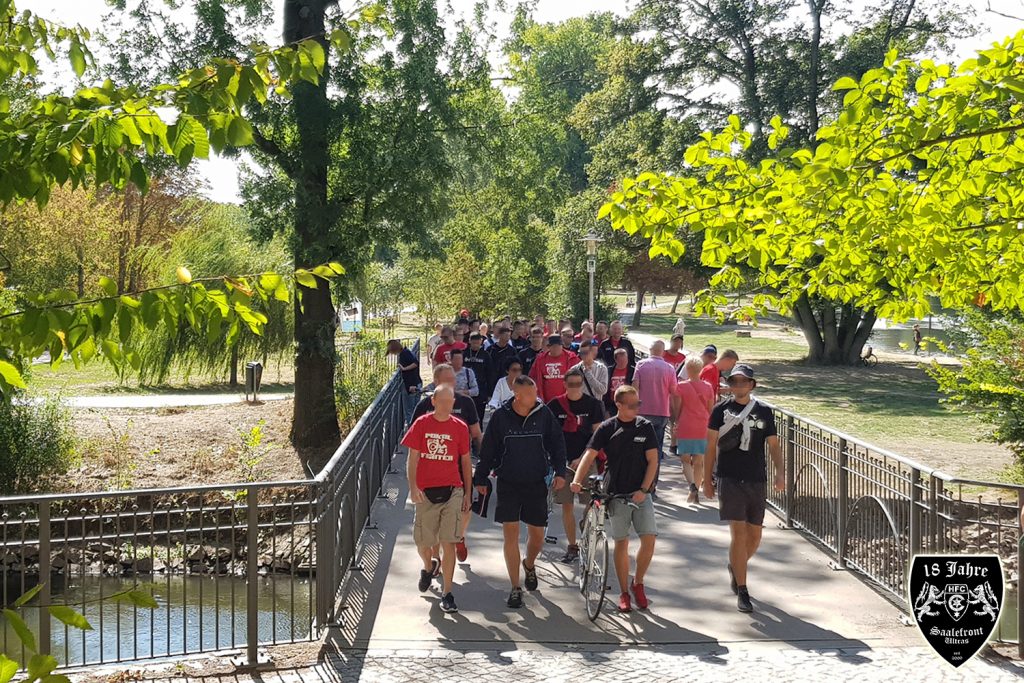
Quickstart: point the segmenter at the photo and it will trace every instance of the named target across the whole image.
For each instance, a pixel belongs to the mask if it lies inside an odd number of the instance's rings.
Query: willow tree
[[[755,164],[744,155],[753,138],[735,114],[724,131],[707,133],[685,151],[686,173],[678,175],[647,173],[626,181],[600,211],[617,228],[649,238],[651,254],[679,258],[685,248],[681,237],[687,230],[703,233],[702,262],[718,269],[698,308],[710,313],[726,299],[714,290],[738,284],[744,267],[754,269],[765,292],[756,296],[750,313],[767,306],[791,312],[803,296],[821,296],[895,320],[927,315],[933,296],[952,309],[984,304],[994,309],[1020,309],[1024,300],[1024,137],[1024,35],[1024,31],[956,66],[901,59],[891,51],[882,68],[870,70],[859,79],[840,78],[832,88],[843,95],[840,114],[817,131],[814,147],[785,148],[789,129],[778,116],[772,120],[766,141],[773,155]]]
[[[16,107],[11,107],[8,93],[39,77],[39,59],[65,59],[79,79],[95,74],[87,30],[63,27],[17,9],[12,0],[0,0],[0,94],[0,154],[0,205],[28,201],[44,208],[55,186],[110,186],[121,190],[130,182],[145,194],[150,182],[144,159],[165,157],[183,166],[216,150],[252,144],[253,130],[245,115],[247,107],[287,96],[290,88],[320,83],[325,59],[324,41],[343,51],[351,44],[349,28],[339,29],[327,38],[298,40],[279,48],[256,44],[235,57],[210,59],[168,81],[152,85],[121,85],[110,79],[77,88],[71,95],[22,88]],[[175,328],[183,320],[212,339],[243,326],[258,334],[267,318],[252,308],[253,298],[291,300],[289,279],[273,272],[236,274],[194,281],[186,268],[177,271],[177,283],[121,295],[113,278],[101,277],[97,295],[83,299],[66,289],[24,294],[25,306],[0,314],[0,392],[7,401],[24,382],[20,370],[26,361],[49,349],[53,366],[62,363],[66,353],[76,365],[102,356],[116,367],[141,364],[131,341],[136,329]],[[318,283],[343,271],[339,264],[323,264],[294,270],[300,296],[324,296]],[[220,291],[206,288],[211,281],[224,285]]]

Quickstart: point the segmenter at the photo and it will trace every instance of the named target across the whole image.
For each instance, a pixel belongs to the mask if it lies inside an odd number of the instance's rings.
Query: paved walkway
[[[196,394],[178,393],[161,393],[159,394],[127,394],[69,397],[61,398],[61,402],[66,406],[77,408],[114,409],[145,409],[221,405],[246,402],[245,395],[241,393],[200,393]],[[291,398],[293,393],[260,393],[258,397],[260,402],[280,400]]]
[[[660,535],[654,563],[646,581],[652,609],[627,615],[607,612],[590,624],[575,579],[575,568],[557,562],[564,545],[546,545],[538,562],[539,591],[526,594],[524,609],[512,610],[504,605],[508,588],[498,524],[475,517],[469,533],[470,559],[457,567],[455,593],[461,611],[449,616],[439,610],[437,589],[421,595],[416,588],[420,563],[411,539],[412,507],[407,501],[403,457],[398,457],[386,500],[379,500],[374,516],[379,529],[368,532],[363,562],[367,569],[352,585],[351,627],[334,639],[338,650],[326,660],[343,681],[496,680],[742,680],[747,676],[784,681],[856,676],[870,680],[1017,680],[1024,670],[975,658],[957,672],[932,653],[916,630],[901,623],[899,610],[850,573],[832,571],[824,554],[795,531],[780,529],[771,514],[749,581],[756,611],[748,616],[737,611],[725,569],[728,534],[717,518],[716,503],[688,506],[679,469],[666,467],[656,504]]]

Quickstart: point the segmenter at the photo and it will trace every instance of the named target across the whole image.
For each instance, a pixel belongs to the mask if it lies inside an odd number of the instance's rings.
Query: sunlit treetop
[[[772,122],[767,141],[773,155],[755,164],[746,154],[753,138],[736,115],[720,133],[705,132],[685,153],[685,167],[673,173],[646,173],[624,181],[600,212],[617,228],[651,239],[651,256],[664,254],[678,260],[683,250],[682,231],[704,231],[702,261],[720,270],[712,281],[712,290],[739,286],[743,267],[756,270],[762,288],[754,307],[770,306],[785,310],[804,293],[875,310],[879,316],[897,320],[929,313],[929,296],[938,296],[944,306],[957,308],[986,304],[995,309],[1024,309],[1024,114],[1024,35],[1023,31],[955,67],[926,60],[917,63],[889,53],[883,67],[869,71],[861,79],[841,78],[832,89],[845,92],[840,116],[819,130],[813,148],[785,148],[788,128],[777,116]],[[699,308],[709,313],[724,303],[723,296],[709,291]]]
[[[67,60],[78,79],[89,74],[95,61],[87,43],[90,37],[87,30],[56,25],[15,7],[13,0],[0,0],[0,206],[15,200],[31,200],[44,207],[53,184],[107,184],[120,189],[130,180],[145,192],[149,181],[141,157],[167,155],[184,166],[194,158],[206,158],[210,151],[253,144],[253,129],[243,114],[246,105],[264,103],[271,97],[288,98],[290,84],[300,81],[317,82],[325,62],[324,46],[328,43],[343,53],[352,45],[349,29],[339,27],[326,36],[312,36],[298,43],[277,47],[252,44],[245,59],[216,59],[180,75],[177,80],[147,88],[105,81],[81,87],[69,96],[58,94],[36,95],[31,87],[17,108],[2,93],[39,76],[39,59]]]

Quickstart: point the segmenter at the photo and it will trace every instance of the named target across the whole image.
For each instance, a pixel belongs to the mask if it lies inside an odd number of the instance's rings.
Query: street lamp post
[[[589,318],[592,324],[595,322],[594,276],[596,271],[597,253],[597,246],[603,239],[598,237],[596,233],[591,229],[581,241],[585,242],[586,246],[587,260],[587,270],[589,278]]]

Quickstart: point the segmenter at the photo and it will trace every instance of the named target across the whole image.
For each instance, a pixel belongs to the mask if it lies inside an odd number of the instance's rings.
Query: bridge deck
[[[651,610],[622,615],[609,608],[594,624],[588,621],[575,581],[575,568],[557,562],[565,546],[546,545],[538,562],[539,591],[525,594],[524,607],[515,611],[504,606],[508,590],[499,525],[476,516],[469,530],[469,560],[456,566],[455,592],[460,612],[449,616],[440,611],[437,587],[422,595],[416,588],[420,563],[412,542],[412,507],[408,500],[402,454],[387,482],[387,499],[379,500],[373,516],[379,528],[366,531],[361,573],[351,582],[349,607],[327,665],[345,680],[454,680],[477,676],[523,680],[623,680],[622,672],[649,672],[643,680],[734,680],[746,674],[771,675],[777,681],[852,675],[914,680],[1016,680],[1019,673],[977,658],[955,672],[928,649],[915,629],[899,622],[899,610],[852,574],[830,569],[826,556],[796,531],[779,529],[776,518],[769,513],[762,546],[751,567],[750,587],[756,610],[751,614],[738,613],[725,571],[728,529],[718,521],[716,504],[687,505],[679,468],[666,467],[656,503],[660,534],[654,561],[646,582]]]

